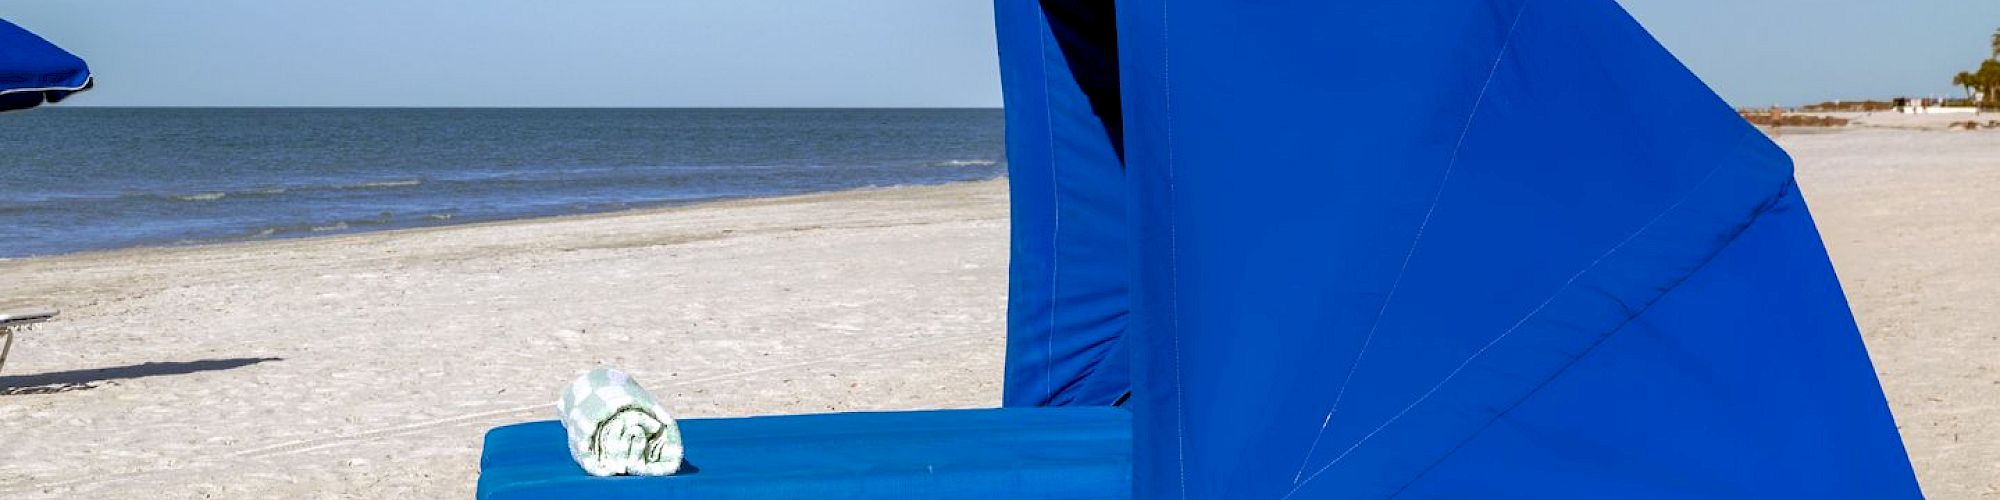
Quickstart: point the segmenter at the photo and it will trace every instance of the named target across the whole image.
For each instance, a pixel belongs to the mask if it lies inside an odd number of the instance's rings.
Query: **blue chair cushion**
[[[591,477],[575,464],[567,450],[563,426],[553,420],[512,425],[488,431],[481,459],[477,498],[484,500],[570,499],[959,498],[1043,498],[1106,499],[1130,497],[1130,414],[1125,409],[1100,408],[1026,408],[835,414],[685,420],[680,423],[689,464],[680,475],[661,477]]]

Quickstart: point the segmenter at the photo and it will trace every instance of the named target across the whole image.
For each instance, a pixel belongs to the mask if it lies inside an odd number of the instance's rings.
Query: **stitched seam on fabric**
[[[1176,171],[1173,141],[1173,109],[1171,97],[1171,54],[1169,6],[1171,0],[1161,0],[1162,63],[1162,94],[1164,122],[1169,239],[1169,279],[1171,320],[1174,355],[1174,379],[1176,416],[1177,456],[1179,480],[1178,484],[1181,498],[1187,499],[1185,394],[1182,375],[1178,256],[1178,225],[1176,213],[1177,191],[1175,184]]]
[[[1051,234],[1049,298],[1049,330],[1045,336],[1044,380],[1045,396],[1042,401],[1046,404],[1054,400],[1053,379],[1053,366],[1056,360],[1053,350],[1053,340],[1058,332],[1059,274],[1061,256],[1059,250],[1061,245],[1060,230],[1061,209],[1059,179],[1055,138],[1053,134],[1053,102],[1049,85],[1051,77],[1048,62],[1049,57],[1047,39],[1053,35],[1046,14],[1037,2],[1036,7],[1039,17],[1038,43],[1041,49],[1037,57],[1042,69],[1041,80],[1044,97],[1045,132],[1047,139],[1053,220]]]
[[[0,90],[0,95],[5,95],[17,93],[48,92],[54,91],[63,92],[78,92],[88,88],[94,79],[94,75],[86,75],[85,83],[81,85],[73,87],[53,86],[44,87],[22,88]]]
[[[1440,389],[1451,381],[1475,360],[1538,315],[1550,304],[1565,293],[1581,278],[1666,217],[1680,208],[1727,165],[1720,163],[1706,174],[1689,193],[1656,215],[1634,232],[1573,275],[1562,285],[1539,305],[1530,311],[1508,329],[1492,339],[1465,359],[1442,379],[1408,405],[1359,439],[1332,461],[1294,488],[1294,492],[1336,465],[1361,446],[1415,408],[1425,402]],[[1723,157],[1728,158],[1743,145],[1745,139],[1757,131],[1753,129],[1744,133]]]
[[[1459,159],[1466,139],[1488,92],[1498,74],[1506,53],[1510,50],[1513,36],[1531,0],[1525,0],[1514,17],[1478,94],[1465,119],[1453,150],[1432,197],[1432,201],[1415,233],[1397,274],[1383,300],[1360,347],[1357,351],[1315,438],[1302,459],[1294,478],[1294,486],[1300,484],[1306,469],[1330,425],[1331,417],[1336,413],[1353,378],[1379,328],[1382,319],[1398,291],[1421,240],[1439,205],[1451,175]]]
[[[1656,297],[1595,341],[1582,352],[1570,359],[1561,369],[1537,385],[1526,394],[1497,413],[1477,430],[1456,444],[1389,496],[1393,499],[1415,484],[1469,443],[1482,434],[1503,417],[1538,394],[1544,388],[1562,377],[1581,360],[1595,353],[1598,348],[1647,312],[1661,300],[1676,290],[1689,279],[1703,270],[1725,250],[1736,244],[1747,230],[1775,208],[1776,203],[1768,203],[1741,225],[1730,238],[1687,274],[1676,280]],[[1784,193],[1795,185],[1796,180],[1785,183],[1780,189],[1778,199],[1782,199]]]

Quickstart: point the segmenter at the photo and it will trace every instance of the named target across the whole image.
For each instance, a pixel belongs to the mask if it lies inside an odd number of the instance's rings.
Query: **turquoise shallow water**
[[[0,115],[0,258],[126,247],[295,237],[643,207],[741,197],[771,196],[872,186],[930,184],[992,178],[1004,173],[1003,118],[1000,110],[566,109],[123,109],[60,107]]]

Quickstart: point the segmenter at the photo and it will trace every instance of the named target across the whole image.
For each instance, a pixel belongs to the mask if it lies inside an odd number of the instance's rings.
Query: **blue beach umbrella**
[[[61,101],[73,94],[91,88],[94,82],[91,72],[83,60],[40,37],[8,21],[0,20],[0,111],[18,110]]]

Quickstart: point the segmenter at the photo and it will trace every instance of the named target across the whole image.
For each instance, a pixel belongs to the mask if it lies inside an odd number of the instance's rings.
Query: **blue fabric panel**
[[[0,111],[26,108],[61,100],[74,92],[84,89],[90,81],[90,72],[83,60],[59,48],[38,36],[4,20],[0,20]]]
[[[1062,17],[1083,24],[1054,29],[1036,0],[997,0],[996,7],[1008,128],[1007,148],[1012,209],[1012,236],[1005,407],[1109,405],[1129,390],[1129,372],[1118,339],[1123,333],[1130,275],[1128,227],[1124,215],[1123,171],[1113,142],[1065,53],[1065,45],[1097,62],[1113,50],[1090,45],[1104,36],[1091,30],[1115,30],[1108,20],[1074,12]],[[1099,88],[1116,85],[1115,77],[1096,74],[1084,79]],[[1107,61],[1078,65],[1104,74],[1117,72]]]
[[[1770,266],[1826,262],[1815,233],[1796,229],[1743,240],[1747,228],[1786,203],[1792,190],[1790,160],[1689,73],[1611,0],[1454,0],[1438,2],[1123,0],[1118,13],[1126,162],[1137,248],[1127,346],[1132,364],[1137,498],[1377,498],[1414,492],[1509,498],[1643,496],[1656,491],[1615,479],[1629,471],[1567,449],[1541,454],[1518,447],[1600,442],[1720,497],[1795,488],[1835,471],[1863,474],[1848,481],[1911,495],[1916,485],[1838,287],[1825,276]],[[1657,365],[1617,361],[1591,378],[1658,383],[1688,418],[1660,417],[1652,430],[1680,435],[1671,447],[1639,438],[1624,421],[1561,419],[1561,433],[1506,440],[1482,435],[1517,408],[1540,404],[1539,415],[1602,415],[1641,396],[1602,385],[1587,397],[1545,401],[1541,389],[1580,375],[1574,370],[1640,320],[1679,342],[1727,339],[1739,350],[1692,351],[1674,365],[1689,371],[1741,362],[1742,356],[1799,356],[1764,361],[1795,373],[1784,380],[1742,371],[1676,378]],[[1791,298],[1746,311],[1726,291],[1678,292],[1727,249],[1751,260],[1736,281]],[[1546,485],[1553,474],[1480,475],[1491,482],[1450,483],[1474,472],[1539,468],[1564,471],[1574,484]],[[1808,444],[1776,434],[1777,423],[1842,432]],[[1732,390],[1771,398],[1756,414],[1730,414]],[[1757,488],[1729,488],[1745,469],[1759,471]],[[1677,462],[1689,450],[1710,450],[1698,465]],[[1672,291],[1685,305],[1653,310]],[[1810,222],[1801,205],[1784,216]]]
[[[970,499],[1013,498],[1086,499],[1126,498],[1130,493],[1129,412],[1115,408],[1025,408],[1021,409],[839,414],[683,420],[683,437],[692,471],[668,477],[590,477],[568,455],[563,426],[551,421],[512,425],[489,431],[481,458],[477,497],[483,500],[576,499],[849,499],[882,498]]]
[[[1415,481],[1401,496],[1413,498],[1491,498],[1517,496],[1520,484],[1533,484],[1538,498],[1921,498],[1906,473],[1910,468],[1897,435],[1881,429],[1894,425],[1879,392],[1853,389],[1874,385],[1874,374],[1847,310],[1840,306],[1840,288],[1798,191],[1792,190],[1711,260],[1573,366]],[[1837,415],[1841,418],[1800,418],[1804,415]]]

